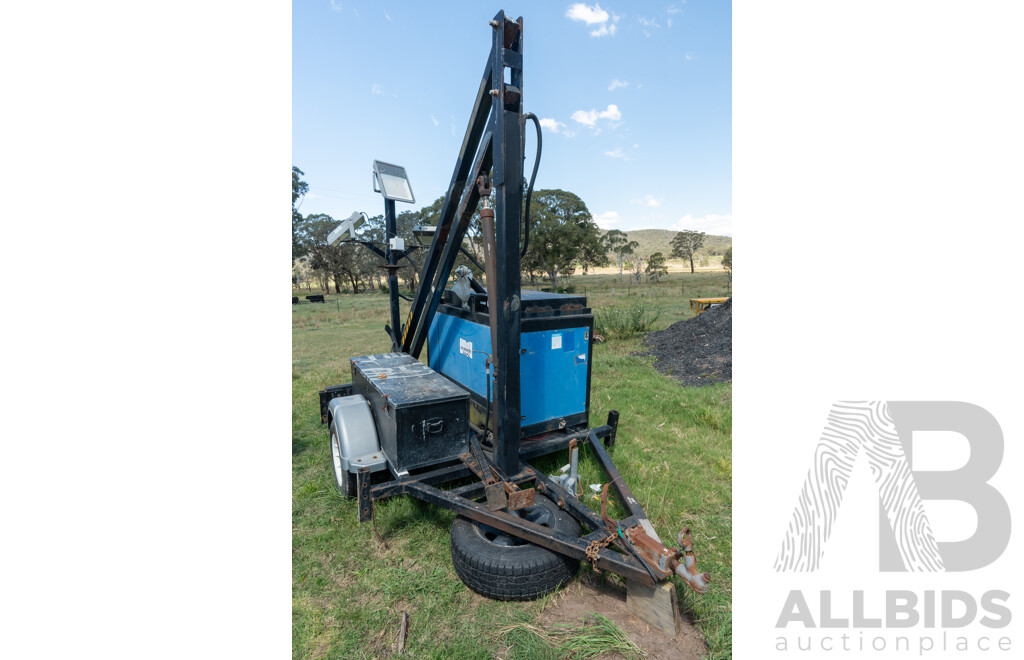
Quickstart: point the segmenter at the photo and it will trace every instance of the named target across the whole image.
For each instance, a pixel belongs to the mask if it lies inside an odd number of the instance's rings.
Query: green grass
[[[377,526],[389,545],[386,549],[375,541],[371,524],[358,524],[355,504],[336,493],[330,468],[327,429],[319,423],[317,390],[350,380],[348,357],[388,350],[382,327],[388,320],[387,298],[377,294],[329,296],[326,304],[293,306],[293,655],[297,658],[374,658],[393,654],[402,611],[411,617],[405,653],[412,658],[566,657],[566,653],[522,628],[509,633],[508,626],[533,626],[548,600],[507,604],[482,598],[462,586],[451,565],[448,544],[452,513],[404,496],[377,504]],[[634,354],[643,349],[641,336],[594,346],[591,424],[600,425],[612,408],[621,411],[618,440],[612,457],[663,538],[673,539],[681,526],[691,526],[699,570],[712,572],[712,589],[697,596],[676,578],[682,611],[693,618],[708,640],[710,658],[731,657],[731,384],[684,388],[652,368],[652,357]],[[573,278],[593,308],[627,307],[641,297],[662,309],[654,330],[691,316],[688,297],[726,295],[726,276],[720,273],[686,273],[658,285],[625,288],[615,274]],[[584,485],[605,481],[595,460],[585,451],[579,467]],[[535,462],[539,468],[552,472],[567,461],[564,453]]]
[[[607,654],[615,654],[630,660],[639,660],[646,657],[646,653],[636,645],[618,625],[599,613],[592,613],[580,624],[558,624],[546,629],[527,624],[518,624],[504,628],[499,632],[506,637],[506,643],[518,651],[528,651],[528,658],[567,658],[583,660]]]

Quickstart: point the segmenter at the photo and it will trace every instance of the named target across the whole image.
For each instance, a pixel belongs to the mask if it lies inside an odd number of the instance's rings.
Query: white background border
[[[7,3],[0,18],[3,248],[0,264],[7,287],[3,343],[4,399],[2,475],[4,656],[285,657],[290,650],[290,330],[286,294],[291,41],[289,3],[55,3]],[[1021,459],[1019,272],[1022,164],[1022,14],[1018,2],[741,2],[734,10],[734,211],[736,240],[734,597],[736,658],[762,657],[761,637],[775,620],[775,603],[767,598],[771,562],[832,399],[959,399],[984,405],[1002,424],[1008,447],[998,486],[1019,514]],[[1021,595],[1019,572],[1004,571],[998,585]]]
[[[850,488],[820,572],[806,575],[776,574],[771,569],[833,400],[962,400],[986,407],[1001,423],[1007,446],[1002,468],[994,481],[1016,515],[1023,515],[1020,480],[1022,419],[1017,375],[1022,371],[1019,258],[1024,142],[1021,72],[1024,52],[1022,5],[1009,2],[740,2],[734,4],[734,156],[735,282],[734,365],[734,650],[737,658],[764,658],[773,648],[774,626],[788,589],[801,588],[816,601],[819,586],[836,588],[1005,589],[1018,599],[1024,592],[1013,557],[1020,555],[1013,538],[1000,563],[974,573],[885,577],[877,573],[877,505],[866,474]],[[996,633],[1015,637],[1017,653],[1023,642],[1015,625]]]

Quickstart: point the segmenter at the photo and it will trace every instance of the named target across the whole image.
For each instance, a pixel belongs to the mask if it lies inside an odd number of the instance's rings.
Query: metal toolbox
[[[454,459],[467,450],[467,434],[469,430],[469,393],[406,353],[388,353],[351,358],[353,392],[364,396],[370,404],[376,423],[381,447],[395,473],[446,462]]]

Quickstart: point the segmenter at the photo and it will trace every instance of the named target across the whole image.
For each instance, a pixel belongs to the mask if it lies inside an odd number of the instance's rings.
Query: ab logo
[[[838,402],[833,405],[775,563],[775,571],[805,572],[818,570],[858,454],[865,453],[879,497],[879,570],[885,572],[902,571],[923,572],[976,570],[990,564],[1004,552],[1010,538],[1011,516],[1005,499],[988,483],[999,467],[1003,454],[1003,435],[996,418],[979,406],[961,402],[915,401]],[[958,433],[969,442],[970,452],[968,462],[958,469],[944,472],[912,470],[912,438],[914,431],[946,431]],[[928,500],[956,500],[969,504],[977,514],[977,529],[970,538],[955,542],[937,542],[922,502]]]

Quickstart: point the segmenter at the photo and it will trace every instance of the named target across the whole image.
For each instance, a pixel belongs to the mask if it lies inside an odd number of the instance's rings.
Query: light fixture
[[[366,213],[362,212],[354,212],[353,214],[341,222],[335,229],[331,231],[328,237],[328,246],[335,247],[343,241],[355,238],[356,230],[368,220]]]
[[[386,200],[398,201],[408,203],[415,203],[414,196],[404,167],[399,166],[375,160],[373,165],[374,183],[374,190],[382,193]]]
[[[428,246],[433,242],[436,231],[436,227],[428,225],[417,225],[413,227],[413,233],[418,243],[424,246]]]

